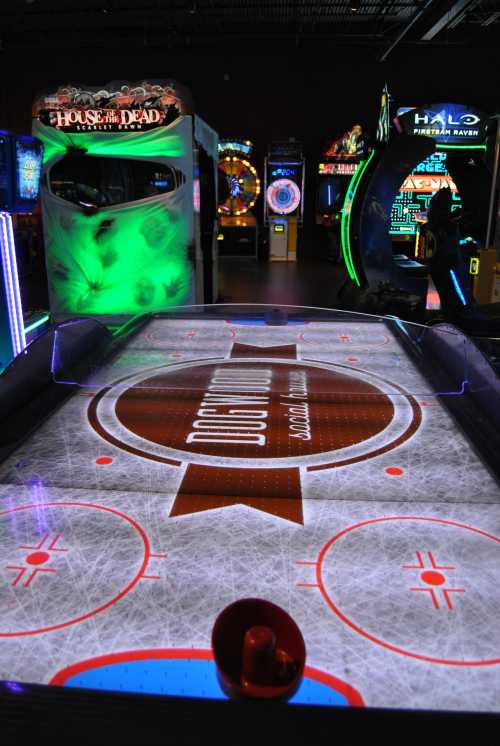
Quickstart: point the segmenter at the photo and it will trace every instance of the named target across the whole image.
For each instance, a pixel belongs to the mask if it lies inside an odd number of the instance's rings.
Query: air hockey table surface
[[[145,319],[107,361],[79,380],[67,362],[57,360],[57,338],[54,334],[53,372],[58,384],[71,386],[72,395],[0,464],[0,678],[9,686],[32,684],[221,699],[210,646],[211,629],[220,610],[241,597],[269,599],[289,612],[302,630],[308,651],[304,681],[291,702],[329,706],[489,712],[500,710],[500,583],[500,487],[497,477],[447,407],[448,400],[460,401],[465,372],[440,390],[426,377],[422,360],[410,353],[430,331],[394,320],[342,313],[290,314],[287,322],[270,318],[266,308],[257,313],[219,309],[218,314],[167,314]],[[434,334],[433,349],[444,347],[456,332],[448,328]]]

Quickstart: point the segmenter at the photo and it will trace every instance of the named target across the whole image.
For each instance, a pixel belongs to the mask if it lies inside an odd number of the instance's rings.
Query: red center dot
[[[386,474],[390,475],[391,476],[402,476],[404,473],[404,469],[400,467],[387,467],[385,470]]]
[[[359,362],[359,358],[354,356],[351,356],[347,358],[348,363],[349,362],[354,362],[352,363]]]
[[[96,464],[101,465],[108,465],[112,463],[113,459],[110,457],[100,457],[96,458]]]
[[[31,554],[26,558],[26,562],[31,565],[40,565],[46,563],[50,559],[50,555],[47,552],[39,551]]]
[[[424,571],[421,575],[421,580],[425,583],[431,585],[442,585],[445,581],[445,577],[439,572],[431,570],[427,570],[429,571]]]

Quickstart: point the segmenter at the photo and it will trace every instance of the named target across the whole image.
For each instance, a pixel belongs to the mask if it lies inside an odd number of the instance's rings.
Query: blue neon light
[[[454,286],[457,294],[462,304],[465,306],[467,305],[464,295],[456,277],[455,273],[453,269],[449,269],[452,280]]]

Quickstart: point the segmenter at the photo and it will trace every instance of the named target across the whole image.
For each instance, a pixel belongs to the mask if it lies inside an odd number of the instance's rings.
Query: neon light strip
[[[9,320],[14,356],[19,355],[26,346],[20,291],[15,250],[15,245],[11,215],[6,212],[0,212],[0,247],[2,259],[2,265],[5,282]]]
[[[436,149],[449,150],[486,150],[487,146],[485,144],[473,145],[458,145],[436,144]]]
[[[376,153],[374,148],[366,161],[361,161],[359,167],[351,180],[347,191],[342,210],[341,227],[341,246],[344,259],[350,278],[361,288],[361,284],[355,269],[352,254],[350,242],[350,220],[352,207],[361,178],[368,165]]]
[[[25,334],[29,334],[30,333],[50,319],[50,315],[46,313],[46,315],[24,328]]]
[[[449,269],[450,273],[454,287],[458,296],[463,305],[466,306],[467,304],[464,295],[456,277],[455,273],[453,269]]]

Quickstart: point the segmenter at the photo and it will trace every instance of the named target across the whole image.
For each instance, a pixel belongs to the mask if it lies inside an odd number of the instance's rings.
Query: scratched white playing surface
[[[87,410],[95,391],[82,388],[0,467],[0,678],[47,683],[63,668],[95,656],[155,648],[209,648],[213,621],[220,610],[239,597],[252,596],[270,599],[291,613],[305,636],[309,664],[354,686],[368,706],[492,711],[500,709],[500,667],[500,587],[496,580],[500,563],[500,490],[495,480],[385,326],[362,324],[312,324],[283,327],[251,326],[214,322],[155,321],[133,339],[103,375],[102,384],[163,366],[179,365],[205,358],[228,358],[234,343],[265,346],[297,344],[297,358],[350,368],[366,380],[384,379],[387,393],[395,383],[414,395],[422,410],[422,423],[411,438],[392,450],[350,465],[311,472],[305,462],[300,473],[303,508],[303,525],[240,504],[169,518],[186,467],[156,462],[103,440],[88,423]],[[406,416],[403,403],[394,418]],[[112,410],[113,390],[106,405]]]

